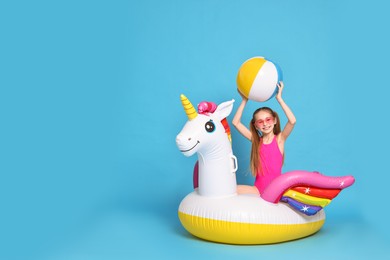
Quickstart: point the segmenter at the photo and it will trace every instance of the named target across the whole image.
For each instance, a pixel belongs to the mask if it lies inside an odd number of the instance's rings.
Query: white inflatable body
[[[325,221],[325,214],[323,209],[314,216],[308,216],[293,210],[286,204],[280,203],[276,204],[265,201],[257,196],[249,195],[238,195],[222,198],[211,198],[199,195],[196,190],[186,196],[182,201],[179,207],[179,217],[182,224],[186,230],[195,236],[207,240],[218,242],[234,244],[264,244],[277,243],[297,239],[311,235],[319,230],[323,225]]]

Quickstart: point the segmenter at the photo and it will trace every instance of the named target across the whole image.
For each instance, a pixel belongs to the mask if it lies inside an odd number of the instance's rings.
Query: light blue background
[[[0,9],[0,259],[157,259],[174,258],[197,259],[262,259],[308,258],[313,255],[317,259],[356,257],[379,259],[389,252],[388,245],[390,241],[386,193],[389,181],[388,154],[388,104],[389,6],[385,0],[295,1],[172,1],[1,1]],[[235,98],[234,114],[240,99],[236,91],[235,79],[239,67],[246,59],[259,54],[277,62],[283,70],[285,85],[284,98],[296,114],[297,125],[286,146],[285,171],[295,169],[317,170],[332,176],[351,174],[357,179],[355,185],[344,191],[326,208],[327,220],[320,232],[309,238],[282,244],[257,246],[236,246],[211,243],[194,238],[183,229],[177,217],[177,208],[182,198],[192,190],[192,170],[196,157],[186,158],[176,148],[175,137],[187,120],[178,98],[182,92],[195,104],[207,99],[218,103]],[[253,183],[248,171],[250,144],[232,128],[234,153],[239,159],[238,183]],[[252,111],[262,105],[251,102],[242,121],[248,122]],[[271,100],[265,104],[281,112],[276,101]]]

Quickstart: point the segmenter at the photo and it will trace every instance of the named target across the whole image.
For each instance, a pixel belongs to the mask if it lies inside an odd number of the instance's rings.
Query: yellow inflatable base
[[[180,221],[186,230],[193,235],[200,238],[211,241],[230,244],[269,244],[283,242],[302,238],[313,234],[320,230],[324,223],[325,219],[319,221],[302,224],[257,224],[232,222],[199,217],[183,213],[179,211],[178,213]]]

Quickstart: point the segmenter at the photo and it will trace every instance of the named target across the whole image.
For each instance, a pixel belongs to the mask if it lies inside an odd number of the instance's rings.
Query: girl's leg
[[[245,185],[237,185],[237,193],[240,194],[253,194],[260,195],[258,190],[255,186]]]

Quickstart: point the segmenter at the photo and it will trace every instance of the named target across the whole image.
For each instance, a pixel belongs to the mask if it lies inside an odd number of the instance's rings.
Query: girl
[[[278,84],[278,91],[276,98],[284,112],[288,120],[282,131],[280,127],[280,121],[277,113],[268,107],[262,107],[256,110],[253,114],[249,129],[241,123],[241,119],[243,111],[247,103],[248,99],[239,92],[242,98],[242,102],[238,108],[232,122],[238,131],[245,137],[252,142],[250,162],[250,167],[255,180],[254,186],[244,185],[237,185],[237,192],[240,194],[247,193],[261,195],[265,189],[272,180],[281,174],[281,172],[284,156],[284,143],[293,130],[296,120],[294,115],[282,98],[282,93],[284,85],[281,80]]]

